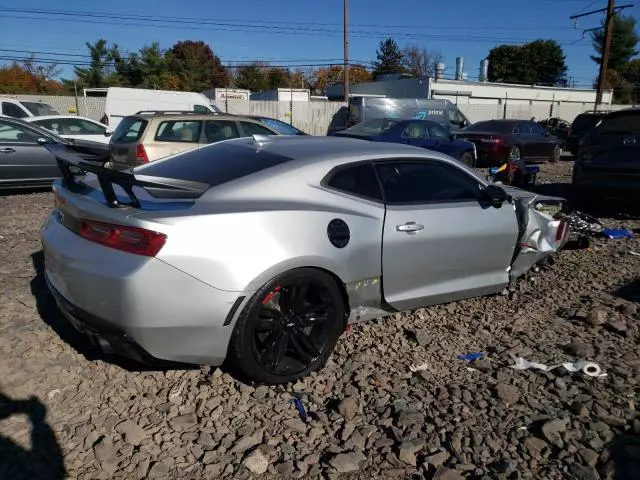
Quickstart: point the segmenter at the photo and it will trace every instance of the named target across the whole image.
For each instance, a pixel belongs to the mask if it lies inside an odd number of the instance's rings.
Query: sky
[[[0,64],[35,52],[37,58],[60,61],[64,63],[87,62],[85,42],[104,38],[110,43],[116,43],[125,51],[134,51],[156,40],[164,49],[181,40],[201,40],[207,42],[224,63],[231,64],[260,60],[283,66],[316,65],[343,62],[343,0],[312,2],[305,0],[244,0],[240,1],[188,0],[170,2],[155,0],[92,2],[73,0],[30,0],[27,8],[25,0],[1,0],[0,5]],[[568,18],[573,14],[605,7],[605,0],[349,0],[349,56],[352,63],[374,61],[379,42],[390,35],[402,47],[412,44],[443,53],[447,76],[454,76],[456,56],[464,57],[464,70],[470,79],[477,79],[480,62],[494,46],[504,43],[522,43],[538,39],[555,39],[563,46],[571,79],[579,86],[590,86],[597,75],[597,65],[588,57],[593,51],[588,33],[583,39],[582,30],[599,26],[602,19],[601,14],[580,19],[577,26]],[[54,17],[44,13],[25,12],[26,8],[68,13]],[[624,12],[640,19],[640,1]],[[70,65],[62,65],[64,77],[71,78],[74,72]],[[140,20],[101,17],[101,15],[139,16]],[[91,16],[79,15],[78,12],[89,12]]]

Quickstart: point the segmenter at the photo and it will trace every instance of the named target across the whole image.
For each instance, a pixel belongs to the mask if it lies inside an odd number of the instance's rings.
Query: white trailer
[[[300,102],[306,102],[310,101],[310,90],[306,89],[284,88],[280,88],[262,92],[252,93],[250,99],[258,101],[277,101]]]

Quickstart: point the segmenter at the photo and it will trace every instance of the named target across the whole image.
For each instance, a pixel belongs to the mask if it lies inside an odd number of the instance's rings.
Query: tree
[[[234,79],[235,88],[246,89],[255,92],[260,92],[268,89],[265,74],[265,68],[264,64],[258,63],[253,63],[237,67]]]
[[[638,52],[637,47],[639,39],[636,29],[637,22],[635,18],[628,16],[623,16],[615,15],[613,19],[613,27],[611,45],[608,63],[608,69],[618,71],[622,71],[627,64]],[[596,55],[592,55],[591,59],[599,65],[601,61],[604,48],[604,28],[592,32],[591,36]]]
[[[381,74],[402,73],[406,71],[403,64],[404,58],[397,43],[392,38],[388,38],[380,42],[377,52],[377,60],[374,64],[374,69],[373,74],[374,78]]]
[[[31,56],[21,64],[14,61],[8,66],[0,67],[0,93],[8,94],[27,93],[42,93],[46,94],[59,93],[64,89],[63,84],[51,77],[57,77],[61,70],[54,64],[37,64],[32,56]]]
[[[291,77],[291,73],[288,69],[279,67],[270,67],[266,73],[266,79],[267,89],[271,90],[279,88],[288,88],[292,87]]]
[[[332,65],[332,66],[321,68],[312,72],[309,81],[311,89],[319,93],[323,93],[329,86],[339,83],[343,81],[343,75],[344,67],[339,65]],[[357,64],[349,65],[349,80],[351,84],[364,83],[372,80],[372,74],[365,66]]]
[[[165,54],[161,49],[158,42],[153,42],[151,45],[142,47],[139,52],[139,68],[143,79],[141,84],[142,88],[159,89],[167,88],[170,73],[169,68]]]
[[[222,64],[219,57],[215,55],[209,46],[205,43],[201,41],[182,41],[173,45],[172,49],[168,52],[166,57],[169,65],[169,71],[180,78],[181,87],[187,91],[193,91],[200,92],[212,88],[227,86],[230,79],[230,75],[228,71]]]
[[[628,103],[633,104],[640,104],[640,58],[630,61],[624,69],[622,73],[625,79],[631,87],[631,94]]]
[[[489,81],[522,84],[535,84],[553,86],[567,86],[567,75],[566,58],[561,46],[555,40],[537,40],[520,46],[514,45],[500,45],[491,49],[487,58],[489,62],[488,77]]]
[[[83,87],[92,88],[96,88],[107,87],[118,83],[118,81],[113,62],[112,51],[108,48],[106,39],[99,39],[93,44],[87,42],[86,45],[89,50],[90,58],[90,63],[88,68],[73,67],[75,74],[79,82]]]
[[[434,77],[436,73],[438,63],[442,62],[444,58],[440,52],[427,50],[416,45],[410,45],[403,49],[403,61],[405,69],[412,74],[418,77]]]

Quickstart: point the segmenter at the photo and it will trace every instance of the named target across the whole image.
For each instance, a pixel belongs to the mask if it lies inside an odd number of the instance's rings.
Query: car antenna
[[[266,143],[270,141],[270,137],[267,135],[259,134],[255,134],[253,135],[252,135],[254,142],[261,146]]]

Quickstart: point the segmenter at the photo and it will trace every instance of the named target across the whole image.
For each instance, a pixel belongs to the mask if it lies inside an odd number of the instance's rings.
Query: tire
[[[556,145],[550,157],[549,158],[549,162],[552,163],[556,163],[560,160],[561,154],[561,150],[560,146]]]
[[[470,167],[475,168],[476,166],[476,160],[471,152],[464,152],[461,156],[460,161]]]
[[[282,274],[271,280],[254,294],[242,312],[234,328],[227,360],[232,368],[238,369],[240,374],[252,381],[263,384],[279,384],[292,382],[324,366],[345,326],[345,307],[342,294],[335,280],[328,274],[320,270],[311,268],[298,268]],[[286,315],[281,315],[284,308]]]

